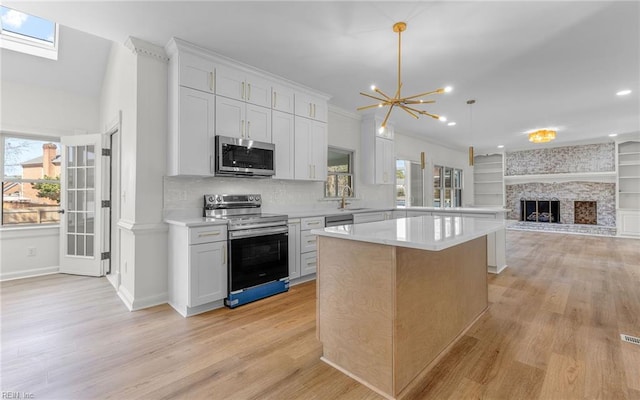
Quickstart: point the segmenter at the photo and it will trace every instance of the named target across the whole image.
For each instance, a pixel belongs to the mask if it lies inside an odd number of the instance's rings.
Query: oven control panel
[[[261,194],[206,194],[204,197],[204,208],[207,209],[230,208],[254,208],[261,207]]]

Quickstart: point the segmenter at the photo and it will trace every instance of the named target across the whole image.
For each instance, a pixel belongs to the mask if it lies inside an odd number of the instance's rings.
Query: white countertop
[[[317,235],[343,239],[361,241],[379,244],[413,248],[432,251],[442,250],[506,228],[504,222],[488,219],[452,216],[421,216],[415,217],[351,225],[346,225],[314,230],[310,232]]]
[[[164,222],[173,225],[188,227],[208,226],[217,225],[226,225],[228,221],[221,219],[216,219],[201,217],[195,217],[191,218],[187,217],[185,218],[175,218],[165,219]]]

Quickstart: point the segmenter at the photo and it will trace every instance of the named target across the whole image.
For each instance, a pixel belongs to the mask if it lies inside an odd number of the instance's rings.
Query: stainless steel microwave
[[[236,138],[221,136],[215,136],[215,176],[222,176],[251,177],[269,177],[275,174],[274,162],[275,148],[274,144],[245,139]]]

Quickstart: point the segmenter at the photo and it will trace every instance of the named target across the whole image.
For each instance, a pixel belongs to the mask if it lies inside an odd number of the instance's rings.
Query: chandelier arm
[[[425,101],[417,100],[406,100],[406,97],[405,99],[401,99],[403,104],[429,104],[437,102],[434,100]]]
[[[409,108],[401,105],[400,107],[406,112],[410,115],[416,119],[419,119],[418,115],[409,110],[411,109]]]
[[[376,92],[380,94],[386,98],[388,100],[392,98],[386,94],[380,90],[380,89],[376,87],[374,90]]]
[[[385,128],[389,117],[393,108],[395,104],[391,104],[387,113],[381,125],[382,128]]]
[[[405,97],[405,99],[414,99],[420,97],[426,96],[432,94],[436,94],[441,93],[441,89],[437,89],[437,90],[427,92],[411,96]]]
[[[396,92],[394,99],[401,100],[403,100],[400,98],[401,86],[402,88],[402,83],[400,83]]]
[[[384,99],[379,97],[373,96],[366,93],[360,92],[361,95],[374,99],[380,101],[384,102],[388,102],[389,98]]]
[[[379,102],[378,104],[375,104],[367,106],[358,107],[357,110],[357,111],[361,111],[372,108],[377,108],[381,106]],[[386,103],[389,104],[391,103]],[[385,105],[384,103],[383,106]]]

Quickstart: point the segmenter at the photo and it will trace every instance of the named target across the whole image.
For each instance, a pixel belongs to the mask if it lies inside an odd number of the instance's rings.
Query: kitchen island
[[[487,235],[504,229],[504,223],[493,220],[460,217],[423,216],[328,228],[311,231],[318,236],[317,301],[317,335],[323,346],[322,360],[390,399],[403,398],[419,387],[425,374],[487,308]]]

